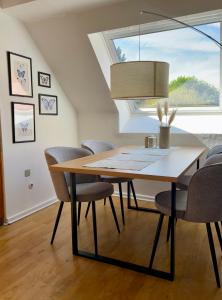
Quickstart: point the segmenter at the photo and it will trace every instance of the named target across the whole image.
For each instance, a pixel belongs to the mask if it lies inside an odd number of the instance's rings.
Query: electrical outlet
[[[34,186],[34,184],[33,183],[29,183],[28,186],[29,190],[32,190]]]
[[[31,175],[31,170],[30,169],[26,169],[24,172],[24,176],[26,177],[30,177]]]
[[[29,190],[32,190],[34,186],[34,184],[33,183],[29,183],[28,186]]]

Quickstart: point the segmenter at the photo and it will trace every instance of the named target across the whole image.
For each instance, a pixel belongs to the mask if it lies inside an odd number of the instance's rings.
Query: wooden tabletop
[[[109,169],[105,168],[94,168],[82,166],[84,165],[116,155],[126,152],[130,149],[138,148],[138,146],[125,146],[109,151],[104,152],[94,155],[88,156],[81,158],[68,161],[54,165],[50,166],[50,170],[55,171],[61,172],[78,173],[85,174],[104,175],[136,179],[140,179],[170,182],[177,182],[178,177],[186,172],[204,152],[206,149],[203,147],[175,147],[171,148],[168,155],[164,156],[159,160],[149,165],[143,169],[139,171],[131,170]]]

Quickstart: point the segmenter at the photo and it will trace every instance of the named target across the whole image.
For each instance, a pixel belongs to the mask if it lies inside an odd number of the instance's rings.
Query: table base
[[[108,257],[99,255],[95,255],[95,254],[83,251],[78,251],[75,256],[78,256],[98,261],[104,263],[113,265],[130,270],[153,276],[167,280],[172,281],[173,281],[173,275],[170,273],[151,268],[143,266],[128,262]]]

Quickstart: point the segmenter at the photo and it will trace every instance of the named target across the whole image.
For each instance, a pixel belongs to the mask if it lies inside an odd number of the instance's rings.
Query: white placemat
[[[87,167],[96,168],[104,168],[113,169],[132,170],[139,171],[143,169],[153,162],[134,161],[126,161],[107,159],[103,159],[105,160],[100,160],[95,162],[83,165],[83,166]]]
[[[172,149],[168,149],[152,148],[138,148],[136,149],[130,149],[125,152],[123,152],[123,154],[127,154],[148,155],[161,156],[165,156],[169,155],[169,154],[171,150]]]
[[[141,154],[123,153],[121,154],[120,154],[107,158],[108,160],[123,161],[130,161],[147,162],[155,162],[161,159],[162,157],[163,156]]]

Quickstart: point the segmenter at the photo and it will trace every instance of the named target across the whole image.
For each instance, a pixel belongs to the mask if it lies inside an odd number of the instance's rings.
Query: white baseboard
[[[20,212],[6,219],[4,223],[5,225],[13,223],[36,212],[49,206],[53,204],[58,201],[55,197],[52,198],[37,205],[33,207],[26,210]],[[137,199],[140,200],[152,202],[154,202],[154,196],[139,194],[137,194]],[[119,192],[115,191],[114,194],[114,196],[119,196]],[[127,193],[125,192],[123,192],[123,197],[127,198]]]
[[[150,202],[154,202],[155,198],[155,197],[150,195],[136,194],[137,200],[141,200]],[[118,191],[114,191],[114,196],[115,196],[119,197],[119,193]],[[127,193],[125,192],[121,193],[123,194],[123,197],[127,198]],[[131,197],[132,199],[132,196]]]
[[[7,225],[17,221],[34,213],[51,205],[58,201],[57,199],[53,197],[53,198],[47,200],[26,210],[24,210],[12,216],[11,216],[5,220],[4,224]]]

